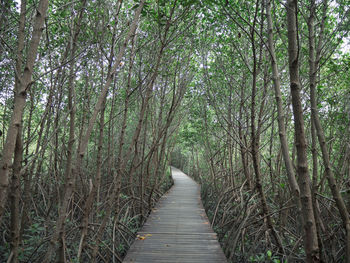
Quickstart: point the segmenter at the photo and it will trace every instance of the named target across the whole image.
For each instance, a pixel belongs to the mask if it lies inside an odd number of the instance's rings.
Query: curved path
[[[211,228],[202,205],[200,197],[200,187],[193,180],[176,168],[172,168],[172,173],[174,181],[174,185],[169,192],[162,197],[155,208],[150,215],[145,224],[138,234],[139,235],[129,250],[127,255],[123,262],[128,263],[142,263],[157,262],[168,263],[172,262],[185,263],[203,263],[208,262],[212,263],[227,262],[222,250],[216,238],[216,235]]]

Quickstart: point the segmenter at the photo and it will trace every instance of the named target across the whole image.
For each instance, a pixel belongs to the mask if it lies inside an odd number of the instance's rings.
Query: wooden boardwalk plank
[[[200,262],[223,263],[227,262],[224,254],[217,240],[216,235],[211,228],[200,198],[200,188],[193,180],[176,168],[172,168],[172,173],[174,180],[174,185],[167,194],[162,197],[142,228],[138,234],[145,238],[142,240],[136,239],[129,250],[123,262],[128,263],[142,263],[154,262],[173,263],[195,263]]]

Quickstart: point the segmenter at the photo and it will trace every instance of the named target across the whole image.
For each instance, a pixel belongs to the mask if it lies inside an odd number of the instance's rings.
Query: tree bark
[[[18,261],[20,240],[20,181],[20,173],[23,156],[22,130],[21,128],[17,136],[13,168],[13,173],[11,183],[11,191],[9,197],[10,197],[11,215],[11,251],[13,255],[11,263],[17,263]]]
[[[291,91],[295,133],[295,141],[297,153],[297,172],[299,177],[300,195],[302,207],[303,222],[305,233],[304,244],[307,262],[320,262],[316,225],[313,208],[310,184],[310,180],[306,150],[307,146],[304,125],[302,104],[301,106],[300,90],[301,86],[299,76],[299,54],[297,38],[297,0],[288,0],[286,8],[287,10],[288,45],[289,63],[290,87]]]
[[[315,40],[314,23],[316,6],[315,4],[315,0],[311,0],[310,16],[308,21],[309,35],[309,81],[310,89],[311,111],[312,120],[315,126],[318,139],[322,155],[325,171],[329,186],[341,217],[346,233],[345,250],[346,248],[346,262],[350,263],[350,224],[349,213],[342,197],[340,193],[339,188],[335,179],[330,161],[330,158],[323,129],[318,114],[316,88],[316,76],[318,71],[320,56],[320,50],[322,45],[322,41],[324,29],[324,25],[326,16],[326,12],[324,11],[318,44],[317,54],[315,58]],[[327,0],[324,0],[324,8],[327,9]]]
[[[65,167],[64,178],[65,185],[64,186],[64,193],[62,201],[59,207],[59,213],[54,232],[50,241],[50,244],[44,258],[44,262],[50,262],[53,251],[57,249],[57,253],[59,257],[57,262],[64,262],[65,260],[63,238],[64,240],[64,236],[65,222],[67,214],[67,209],[71,195],[74,189],[74,178],[73,155],[75,139],[75,118],[76,108],[74,99],[75,99],[74,83],[75,79],[75,53],[77,49],[77,42],[78,36],[80,32],[80,28],[86,2],[86,0],[82,0],[82,8],[79,14],[73,36],[70,42],[70,48],[71,46],[70,55],[71,59],[70,66],[70,71],[68,85],[68,98],[69,122],[69,135],[67,149],[67,159]],[[57,242],[60,244],[56,249]]]
[[[32,79],[33,69],[42,33],[44,27],[44,23],[48,6],[48,0],[41,0],[37,6],[35,19],[33,29],[32,37],[30,41],[26,63],[22,74],[19,80],[20,84],[18,91],[15,95],[14,108],[6,138],[6,141],[3,150],[2,158],[0,162],[0,221],[5,209],[7,195],[7,191],[9,183],[9,171],[15,148],[16,139],[20,129],[25,105],[27,92],[32,83]]]
[[[104,101],[100,115],[100,129],[97,150],[96,171],[96,175],[92,183],[92,188],[89,193],[87,198],[85,204],[83,211],[82,225],[81,236],[77,256],[78,263],[81,261],[81,255],[85,245],[85,240],[88,233],[88,229],[89,219],[95,198],[97,194],[97,190],[99,189],[101,181],[102,155],[103,140],[104,132],[103,133],[104,127],[104,121],[105,105]]]
[[[11,220],[11,251],[13,255],[11,262],[16,263],[18,262],[18,256],[20,240],[20,206],[20,177],[21,165],[23,157],[22,129],[22,122],[18,128],[18,132],[16,136],[16,141],[14,155],[13,171],[11,183],[11,191],[9,195],[10,200]],[[21,4],[18,37],[17,52],[16,63],[15,86],[15,94],[18,94],[20,90],[20,76],[16,75],[20,73],[23,62],[23,53],[25,42],[25,35],[26,11],[26,0],[22,0]]]
[[[280,80],[279,73],[277,65],[277,61],[273,39],[273,25],[271,15],[271,0],[267,0],[266,11],[268,27],[268,46],[271,58],[272,76],[274,87],[275,96],[277,107],[279,136],[281,145],[282,153],[286,168],[289,182],[291,188],[297,204],[300,208],[300,191],[299,186],[296,179],[294,169],[289,153],[289,149],[286,135],[285,120],[285,115],[283,111],[283,104],[281,91],[280,86]]]

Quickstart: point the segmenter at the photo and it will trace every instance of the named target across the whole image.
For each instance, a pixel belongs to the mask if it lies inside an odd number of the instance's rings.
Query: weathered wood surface
[[[176,168],[172,168],[172,173],[174,180],[174,185],[168,193],[163,196],[153,210],[145,224],[138,234],[142,239],[137,238],[129,250],[126,257],[123,262],[128,263],[139,263],[157,262],[168,263],[172,262],[187,263],[207,262],[216,263],[227,262],[224,254],[217,240],[216,235],[211,228],[200,198],[200,188],[193,180]]]

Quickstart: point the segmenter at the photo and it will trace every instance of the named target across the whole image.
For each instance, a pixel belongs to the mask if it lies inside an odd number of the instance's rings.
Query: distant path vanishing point
[[[217,240],[216,235],[211,228],[200,198],[200,188],[198,184],[178,169],[172,167],[172,174],[174,181],[174,185],[167,194],[161,198],[138,234],[138,237],[132,245],[127,254],[123,262],[128,263],[152,263],[156,262],[169,263],[203,263],[207,262],[214,263],[223,263],[227,262],[224,254]]]

